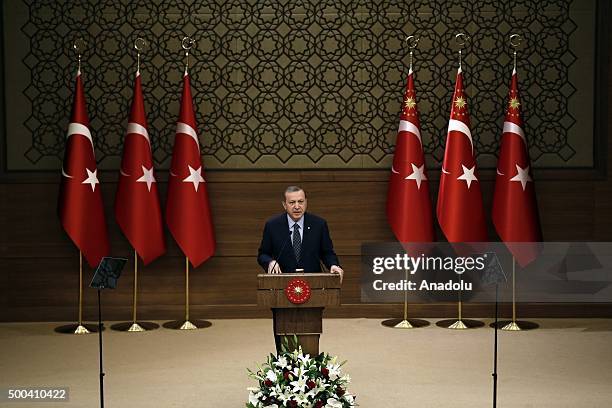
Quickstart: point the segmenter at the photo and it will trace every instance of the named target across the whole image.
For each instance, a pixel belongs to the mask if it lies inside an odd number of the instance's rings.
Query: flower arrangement
[[[270,354],[266,362],[255,372],[248,370],[250,377],[258,381],[258,387],[248,387],[249,393],[247,408],[279,408],[283,407],[292,408],[304,407],[309,408],[342,408],[355,407],[355,396],[347,392],[347,386],[350,382],[350,376],[341,374],[341,367],[345,362],[337,363],[337,358],[322,353],[312,359],[309,354],[303,355],[301,347],[293,351],[287,351],[287,347],[283,347],[283,351],[277,356]]]

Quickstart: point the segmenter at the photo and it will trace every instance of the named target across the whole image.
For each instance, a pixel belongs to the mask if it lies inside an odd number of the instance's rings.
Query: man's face
[[[295,192],[285,193],[285,201],[283,202],[283,206],[288,215],[290,216],[293,221],[298,221],[303,215],[306,210],[307,202],[304,191],[300,190]]]

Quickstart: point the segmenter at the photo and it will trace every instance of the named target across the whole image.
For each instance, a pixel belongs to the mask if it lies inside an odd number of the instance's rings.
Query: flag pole
[[[189,313],[189,259],[187,255],[185,257],[185,321],[175,321],[164,324],[164,327],[172,329],[185,330],[192,330],[209,327],[213,324],[207,321],[197,320],[190,321]],[[184,77],[188,75],[189,63],[189,57],[191,49],[195,47],[196,42],[192,37],[184,36],[181,42],[181,46],[185,52],[186,63],[185,61]]]
[[[482,326],[485,324],[480,321],[468,319],[463,319],[462,293],[460,289],[458,292],[458,302],[457,306],[458,316],[457,320],[451,319],[443,320],[435,323],[440,327],[457,330],[463,330]],[[458,67],[459,71],[463,71],[462,64],[462,51],[464,47],[471,38],[465,33],[459,33],[455,35],[455,40],[458,47]]]
[[[82,322],[83,296],[83,260],[82,253],[79,249],[79,295],[78,318],[78,324],[73,334],[87,334],[91,332],[84,326]],[[80,54],[79,56],[79,70],[80,68]]]
[[[384,326],[397,329],[410,329],[428,326],[430,324],[428,321],[420,319],[408,319],[408,284],[405,285],[404,292],[403,319],[389,319],[382,322]],[[413,35],[411,35],[404,39],[409,49],[409,72],[413,73],[413,63],[414,51],[418,44],[420,37]],[[408,269],[405,269],[405,281],[408,282]]]
[[[447,328],[452,329],[461,330],[469,328],[464,322],[462,318],[462,306],[461,290],[458,291],[458,319]],[[460,33],[455,36],[456,41],[459,46],[458,54],[459,56],[458,60],[459,64],[459,70],[462,70],[462,48],[466,43],[469,39],[469,37],[463,33]]]
[[[522,331],[521,327],[517,324],[516,319],[516,295],[515,280],[516,260],[514,256],[512,258],[512,320],[506,325],[502,327],[502,330],[509,331]],[[517,49],[522,39],[520,35],[516,34],[510,35],[510,45],[514,48],[513,55],[513,72],[516,72],[517,60]]]
[[[110,327],[114,330],[133,332],[142,332],[159,328],[158,324],[150,322],[138,322],[137,317],[137,303],[138,295],[137,297],[138,279],[138,253],[134,247],[134,273],[133,296],[132,321],[130,322],[119,323]],[[137,52],[137,69],[136,76],[140,75],[140,58],[141,54],[147,45],[146,41],[142,38],[138,37],[134,42],[134,48]]]
[[[498,323],[502,330],[507,331],[516,331],[529,330],[539,327],[536,323],[525,321],[517,322],[516,305],[516,259],[514,255],[512,258],[512,320]],[[510,45],[513,49],[513,74],[516,73],[517,65],[517,50],[520,46],[523,39],[521,35],[517,34],[512,34],[509,38]]]
[[[96,331],[93,326],[88,326],[83,324],[83,257],[82,252],[79,248],[79,289],[78,312],[78,320],[76,324],[72,324],[60,326],[54,329],[56,332],[68,334],[76,334],[78,335],[91,333]],[[73,51],[75,51],[77,55],[77,75],[80,75],[81,67],[81,61],[82,53],[85,48],[86,44],[82,38],[76,38],[72,46]]]
[[[78,320],[78,324],[73,334],[87,334],[91,332],[82,324],[82,309],[83,287],[83,265],[82,252],[83,251],[79,250],[79,299]],[[74,43],[73,47],[77,53],[78,57],[78,74],[81,70],[81,52],[84,45],[81,39],[80,43],[78,38]]]
[[[190,322],[189,317],[189,260],[187,256],[185,258],[185,277],[186,281],[185,298],[185,321],[180,328],[180,330],[193,330],[198,328],[194,324]]]
[[[189,260],[187,256],[185,258],[185,281],[186,285],[185,294],[185,321],[179,330],[193,330],[198,328],[194,324],[190,322],[189,317]],[[188,37],[184,37],[182,41],[182,47],[185,51],[186,62],[185,67],[185,75],[187,75],[189,66],[189,53],[195,42],[192,38]]]
[[[539,327],[539,324],[529,321],[517,321],[516,305],[516,259],[513,255],[512,260],[512,320],[508,321],[502,321],[498,322],[498,326],[501,327],[501,330],[508,331],[518,331],[531,330]]]
[[[502,330],[509,331],[519,331],[523,329],[519,326],[516,321],[516,293],[515,280],[516,264],[516,260],[514,256],[512,258],[512,318],[511,322],[506,325],[502,327]],[[516,56],[516,50],[515,53]]]
[[[133,297],[133,315],[132,324],[127,331],[132,332],[141,332],[146,330],[142,326],[138,324],[137,319],[137,298],[138,276],[138,255],[136,250],[134,250],[134,274]]]

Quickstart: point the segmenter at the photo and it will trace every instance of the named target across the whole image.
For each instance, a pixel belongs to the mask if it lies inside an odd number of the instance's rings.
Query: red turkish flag
[[[416,97],[414,86],[413,73],[411,68],[408,76],[401,114],[389,184],[386,213],[389,224],[399,242],[430,242],[434,240],[433,220],[429,190],[429,183],[426,172]]]
[[[195,268],[214,254],[216,244],[206,185],[204,170],[202,165],[196,124],[190,88],[189,76],[186,71],[183,81],[183,92],[173,151],[168,187],[168,195],[166,209],[166,218],[169,229],[181,249]]]
[[[508,99],[508,104],[504,122],[497,168],[497,175],[493,200],[492,217],[495,228],[501,238],[505,242],[537,242],[542,241],[542,235],[533,180],[528,152],[528,148],[523,126],[518,88],[518,77],[515,69],[512,76]],[[529,246],[518,245],[514,248],[510,248],[521,265],[525,265],[535,258],[534,246],[531,251]]]
[[[451,110],[437,204],[437,216],[442,230],[449,242],[482,242],[487,241],[487,232],[480,185],[475,158],[474,146],[470,128],[470,124],[467,100],[463,86],[463,78],[461,68],[459,68],[457,75]]]
[[[132,105],[124,143],[124,147],[119,179],[115,201],[115,217],[121,229],[135,250],[146,265],[165,253],[165,246],[163,224],[156,179],[155,178],[150,139],[147,129],[147,124],[141,85],[141,79],[139,71],[136,76]]]
[[[91,267],[96,267],[100,262],[102,257],[108,255],[110,250],[101,191],[99,184],[93,141],[90,131],[85,98],[80,69],[77,74],[75,91],[70,123],[68,127],[58,204],[58,212],[62,226],[74,243],[79,249]]]

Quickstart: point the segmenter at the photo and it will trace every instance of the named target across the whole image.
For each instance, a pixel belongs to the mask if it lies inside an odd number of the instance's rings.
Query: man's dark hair
[[[284,192],[282,197],[282,201],[285,202],[286,200],[286,194],[300,191],[304,191],[301,187],[293,185],[292,186],[288,186]],[[304,193],[305,195],[305,192]]]

